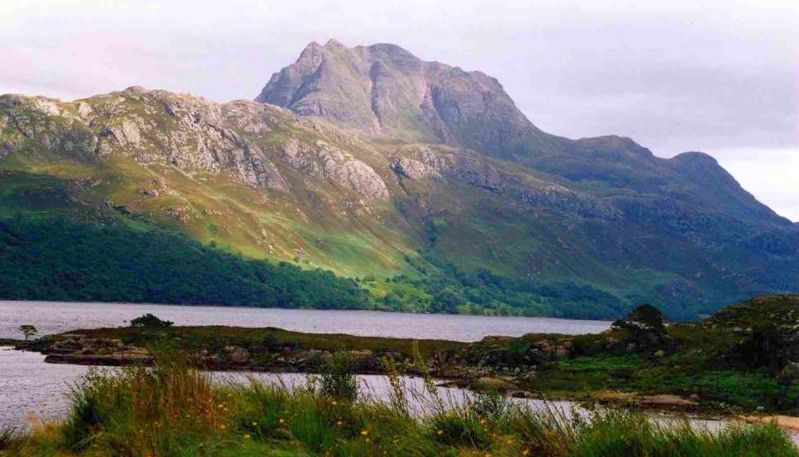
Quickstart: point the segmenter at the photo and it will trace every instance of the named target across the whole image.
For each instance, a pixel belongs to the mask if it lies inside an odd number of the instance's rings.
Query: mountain
[[[445,143],[464,147],[500,156],[511,154],[518,145],[533,141],[545,147],[554,140],[534,126],[515,105],[497,80],[480,72],[466,72],[458,68],[436,62],[425,62],[398,46],[390,44],[379,44],[349,48],[331,39],[325,46],[309,43],[296,62],[273,75],[255,101],[287,107],[298,114],[320,116],[338,125],[405,141]]]
[[[245,284],[264,280],[271,291],[278,276],[235,262],[286,261],[313,273],[318,268],[333,271],[339,279],[319,276],[307,279],[343,306],[420,311],[496,313],[582,317],[616,317],[640,302],[654,302],[676,318],[694,317],[759,293],[799,291],[799,228],[761,204],[709,156],[694,151],[663,160],[628,138],[613,136],[572,140],[544,133],[518,110],[495,78],[433,62],[424,62],[397,46],[385,44],[350,48],[332,40],[323,46],[311,43],[293,64],[274,74],[255,101],[216,103],[191,95],[133,88],[70,102],[17,95],[0,96],[0,219],[11,234],[0,238],[0,269],[19,271],[28,262],[42,270],[28,296],[45,300],[55,289],[68,298],[92,299],[91,289],[113,281],[57,254],[46,269],[31,252],[52,254],[55,239],[21,236],[35,226],[69,225],[85,251],[107,249],[108,240],[125,239],[132,258],[154,263],[129,269],[131,278],[157,268],[144,238],[129,233],[149,233],[155,239],[182,233],[180,253],[168,262],[202,263],[202,256],[213,256],[219,278],[239,274]],[[152,290],[166,290],[175,277],[147,273],[151,286],[128,299],[135,302]],[[210,289],[205,295],[232,305],[242,301]],[[286,299],[284,306],[321,306],[311,299]],[[203,294],[189,297],[167,295],[170,302],[201,302]],[[369,298],[358,297],[347,277],[369,290]],[[114,231],[113,236],[96,236],[97,228]],[[19,283],[4,284],[0,274],[0,293]]]

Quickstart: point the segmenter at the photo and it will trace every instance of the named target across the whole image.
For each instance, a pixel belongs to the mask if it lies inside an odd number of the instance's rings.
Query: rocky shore
[[[578,346],[574,337],[559,335],[529,335],[523,338],[490,337],[476,343],[438,342],[422,342],[423,351],[412,340],[357,337],[346,335],[321,335],[303,334],[274,329],[249,329],[200,327],[190,328],[175,327],[151,331],[130,328],[86,330],[51,336],[19,347],[46,354],[45,363],[109,366],[153,366],[159,351],[174,352],[175,348],[197,368],[216,371],[290,372],[309,373],[317,372],[331,361],[336,351],[345,351],[357,374],[386,374],[389,366],[398,373],[432,377],[440,380],[440,386],[466,388],[481,391],[493,391],[517,398],[588,400],[606,404],[647,409],[695,412],[701,410],[697,398],[686,398],[676,395],[640,395],[632,392],[602,391],[589,398],[578,392],[543,392],[529,387],[539,377],[539,367],[575,356]],[[614,348],[622,343],[615,338],[609,337],[602,340],[605,347]],[[513,345],[522,341],[526,344],[523,352],[513,349]],[[643,339],[647,345],[655,344],[656,338]]]
[[[389,359],[400,372],[413,375],[428,374],[440,380],[439,386],[465,388],[481,391],[495,391],[515,398],[554,399],[550,396],[524,389],[521,385],[519,375],[524,368],[527,377],[535,376],[534,367],[524,366],[510,367],[503,364],[496,352],[501,346],[498,340],[487,347],[494,349],[485,352],[478,361],[466,348],[446,357],[436,357],[425,362],[427,366],[422,369],[407,355],[399,352],[376,352],[366,349],[347,350],[348,358],[353,361],[356,372],[360,374],[386,374],[385,363]],[[276,352],[270,354],[268,349],[253,350],[229,344],[217,350],[200,349],[192,358],[198,368],[219,371],[291,372],[314,372],[333,359],[331,350],[301,349],[287,345],[280,346]],[[148,349],[125,342],[117,338],[92,337],[81,333],[68,333],[52,337],[52,341],[38,350],[46,356],[45,363],[102,366],[152,366],[156,356]],[[700,412],[700,405],[696,396],[686,398],[676,395],[641,395],[630,392],[603,391],[592,399],[604,404],[645,409],[690,412]],[[568,356],[572,344],[569,339],[558,343],[548,340],[543,340],[535,344],[534,355],[554,360]],[[574,400],[575,396],[563,395],[557,399]]]

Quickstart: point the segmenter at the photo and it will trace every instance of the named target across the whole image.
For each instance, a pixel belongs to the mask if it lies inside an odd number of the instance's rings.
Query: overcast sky
[[[224,1],[178,0],[172,1],[4,0],[0,2],[0,93],[14,92],[74,99],[136,85],[198,94],[217,101],[255,97],[272,73],[293,61],[310,40],[322,43],[333,37],[348,45],[388,42],[399,44],[424,59],[444,62],[495,76],[531,120],[545,131],[574,138],[610,134],[629,136],[664,158],[690,149],[711,153],[751,192],[782,215],[799,222],[799,0],[627,1],[569,1],[493,0],[398,1],[358,0]]]

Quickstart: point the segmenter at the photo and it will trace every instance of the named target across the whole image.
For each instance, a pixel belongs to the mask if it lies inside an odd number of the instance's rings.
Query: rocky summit
[[[42,283],[22,298],[93,300],[104,278],[81,275],[79,262],[64,268],[28,253],[45,249],[24,237],[35,224],[54,216],[103,230],[165,231],[182,234],[186,241],[249,259],[290,262],[306,270],[321,268],[359,281],[372,297],[362,307],[417,311],[497,313],[617,318],[641,302],[654,302],[675,318],[696,316],[759,293],[799,290],[799,228],[750,196],[712,157],[693,151],[663,160],[628,138],[613,136],[572,140],[541,132],[515,105],[495,78],[435,62],[425,62],[394,44],[349,47],[332,40],[324,45],[310,43],[296,62],[274,74],[255,101],[211,102],[196,96],[135,88],[68,102],[34,96],[0,95],[0,264],[10,272],[36,264],[41,274],[27,275]],[[146,295],[113,297],[136,302],[154,298]],[[77,254],[93,248],[90,242],[72,246]],[[0,290],[18,290],[18,286],[0,283]],[[164,289],[180,279],[165,277]],[[149,248],[136,245],[132,258]]]
[[[320,116],[339,125],[360,130],[370,134],[377,134],[409,141],[445,143],[495,154],[509,154],[522,143],[532,141],[542,145],[553,143],[552,139],[534,126],[515,105],[497,80],[478,71],[469,72],[441,63],[423,61],[401,47],[391,44],[379,44],[349,48],[333,39],[323,46],[313,42],[308,45],[295,63],[274,74],[255,100],[288,108],[299,114]]]

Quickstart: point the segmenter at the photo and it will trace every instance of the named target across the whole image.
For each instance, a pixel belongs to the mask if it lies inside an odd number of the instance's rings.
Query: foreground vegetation
[[[391,378],[395,389],[390,402],[380,403],[358,399],[348,362],[338,353],[327,370],[307,386],[293,390],[252,381],[246,385],[213,383],[207,376],[175,361],[162,361],[152,369],[130,368],[116,374],[93,372],[73,391],[71,411],[64,423],[36,424],[32,433],[0,432],[0,456],[121,456],[239,456],[442,456],[653,457],[723,457],[753,456],[786,457],[799,455],[786,433],[774,425],[729,425],[717,434],[690,428],[686,422],[657,425],[639,413],[597,410],[564,420],[569,414],[554,409],[535,411],[515,406],[497,395],[485,395],[463,405],[449,408],[435,395],[422,417],[408,413],[407,393],[397,376]]]

